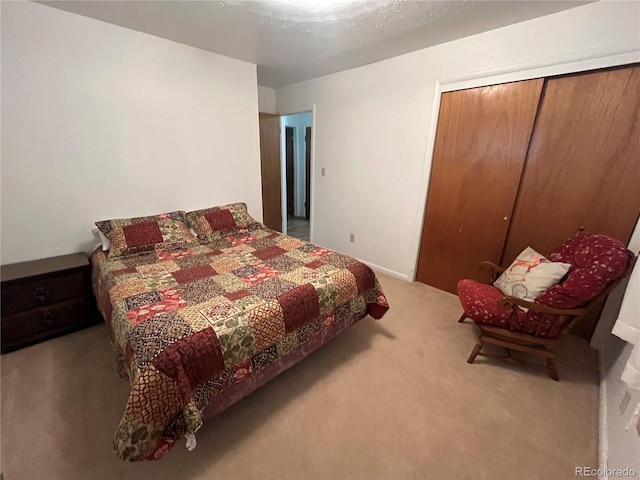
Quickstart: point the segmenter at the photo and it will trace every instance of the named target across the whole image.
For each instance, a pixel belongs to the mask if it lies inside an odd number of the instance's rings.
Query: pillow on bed
[[[189,223],[195,230],[199,239],[205,242],[210,242],[224,237],[225,235],[241,229],[260,224],[248,214],[246,203],[234,203],[231,204],[194,211],[186,213],[186,217]]]
[[[108,258],[115,259],[136,255],[159,250],[169,250],[198,245],[199,241],[195,236],[191,234],[186,224],[184,211],[177,211],[158,215],[123,219],[117,219],[101,221],[95,223],[102,234],[109,240],[109,253]]]
[[[109,251],[110,247],[110,243],[108,238],[104,235],[100,229],[99,228],[97,232],[101,243],[101,247],[103,252],[105,252]]]

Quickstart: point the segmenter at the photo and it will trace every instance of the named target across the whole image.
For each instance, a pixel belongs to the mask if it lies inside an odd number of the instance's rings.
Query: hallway
[[[287,235],[297,238],[302,240],[309,241],[310,233],[310,222],[308,219],[301,217],[287,216]]]

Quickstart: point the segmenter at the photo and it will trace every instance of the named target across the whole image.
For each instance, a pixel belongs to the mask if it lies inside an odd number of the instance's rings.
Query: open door
[[[260,149],[262,184],[263,222],[267,227],[277,231],[282,231],[281,176],[280,145],[280,119],[279,115],[264,113],[259,113]]]

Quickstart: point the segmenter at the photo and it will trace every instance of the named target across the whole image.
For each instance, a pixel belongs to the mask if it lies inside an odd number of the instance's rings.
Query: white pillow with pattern
[[[570,263],[552,262],[528,246],[500,276],[493,285],[506,295],[521,298],[532,302],[548,288],[559,283],[571,267]]]

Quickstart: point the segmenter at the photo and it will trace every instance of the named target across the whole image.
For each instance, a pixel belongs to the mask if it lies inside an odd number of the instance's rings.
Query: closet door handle
[[[506,221],[508,220],[508,217],[506,216],[504,216],[503,220]]]

